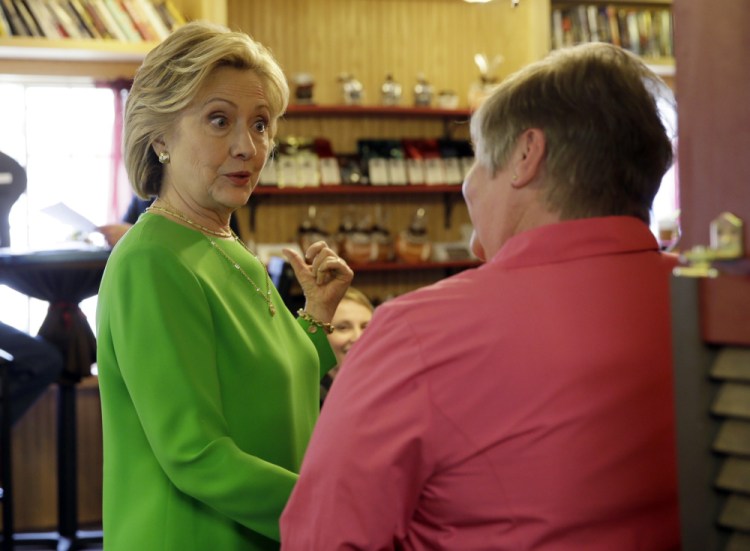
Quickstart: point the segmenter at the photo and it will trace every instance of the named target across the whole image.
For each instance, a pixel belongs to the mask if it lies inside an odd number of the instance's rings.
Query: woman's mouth
[[[251,176],[250,172],[243,171],[239,172],[229,173],[225,175],[233,184],[239,187],[242,186],[246,186],[250,182]]]

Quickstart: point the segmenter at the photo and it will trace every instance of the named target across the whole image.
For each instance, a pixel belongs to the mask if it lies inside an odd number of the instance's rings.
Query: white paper
[[[63,203],[60,202],[53,205],[43,208],[42,211],[61,222],[72,227],[76,231],[88,233],[96,230],[97,225]]]

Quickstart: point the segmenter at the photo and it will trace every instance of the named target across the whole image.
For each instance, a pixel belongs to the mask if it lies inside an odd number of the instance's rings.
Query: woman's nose
[[[251,135],[251,129],[247,128],[238,128],[237,135],[233,145],[232,155],[237,156],[246,160],[254,157],[257,152],[257,147]]]

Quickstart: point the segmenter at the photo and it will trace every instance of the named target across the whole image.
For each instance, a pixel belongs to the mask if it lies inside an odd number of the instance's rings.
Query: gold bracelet
[[[306,311],[301,308],[297,312],[298,316],[311,324],[308,329],[308,332],[313,333],[317,332],[317,329],[320,328],[324,330],[327,334],[331,334],[334,330],[334,326],[330,323],[323,322],[317,319],[312,316]]]

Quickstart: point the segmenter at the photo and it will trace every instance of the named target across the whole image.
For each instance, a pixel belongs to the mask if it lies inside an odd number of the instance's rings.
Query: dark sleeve
[[[155,197],[150,198],[145,200],[138,197],[134,196],[127,210],[122,219],[122,222],[131,224],[135,224],[139,217],[146,209],[149,206],[155,201]]]
[[[122,222],[131,224],[135,224],[141,214],[155,201],[156,197],[153,197],[146,200],[134,196],[127,210],[122,219]],[[230,219],[230,226],[235,233],[239,235],[239,224],[234,213]]]

